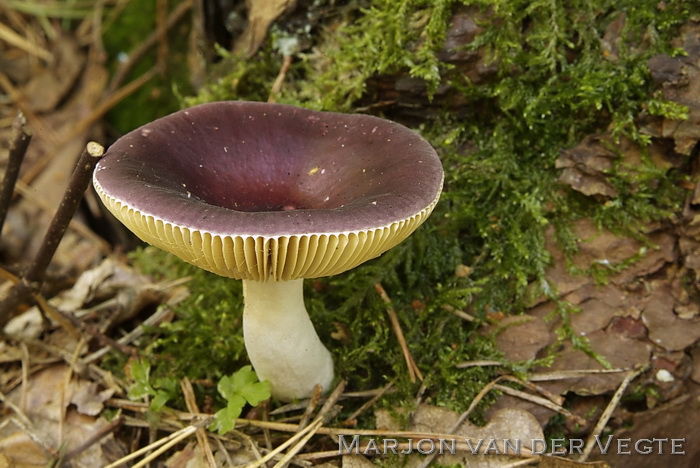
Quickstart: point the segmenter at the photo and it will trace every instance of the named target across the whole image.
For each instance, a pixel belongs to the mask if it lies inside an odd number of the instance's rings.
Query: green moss
[[[187,107],[207,102],[231,99],[242,99],[254,101],[267,101],[274,81],[282,64],[282,57],[272,51],[268,44],[259,56],[249,59],[236,56],[221,48],[217,49],[223,61],[213,67],[211,80],[200,92],[197,96],[187,96],[183,98],[183,105]],[[290,74],[294,73],[293,69]]]
[[[146,273],[161,279],[189,278],[187,285],[191,292],[190,296],[175,307],[176,319],[152,330],[152,339],[142,352],[150,360],[155,377],[169,376],[179,378],[186,376],[193,380],[206,379],[218,380],[221,376],[231,374],[247,362],[241,330],[242,292],[241,282],[226,278],[222,278],[185,263],[173,256],[152,246],[132,252],[131,258],[137,268]]]
[[[457,3],[453,0],[378,0],[371,3],[370,7],[364,10],[358,21],[346,23],[337,32],[336,41],[331,40],[331,48],[323,51],[330,66],[317,77],[312,77],[305,89],[308,94],[318,96],[323,109],[351,110],[354,102],[362,96],[368,78],[381,74],[389,74],[405,70],[412,76],[426,80],[431,93],[435,91],[441,80],[441,71],[447,66],[438,60],[436,53],[442,46],[452,8]]]

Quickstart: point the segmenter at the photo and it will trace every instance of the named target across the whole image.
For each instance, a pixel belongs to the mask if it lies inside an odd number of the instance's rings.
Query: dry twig
[[[167,316],[173,312],[169,307],[160,307],[150,316],[134,329],[116,341],[117,344],[121,346],[126,346],[143,335],[148,327],[156,326]],[[113,347],[112,345],[108,345],[85,357],[86,358],[82,361],[88,364],[97,361],[110,351]]]
[[[596,443],[595,444],[596,437],[600,436],[621,399],[625,391],[631,382],[634,379],[647,369],[648,365],[644,365],[628,372],[628,373],[616,391],[608,405],[601,415],[596,425],[586,441],[586,444],[583,453],[579,456],[579,461],[584,462],[588,459]]]
[[[387,314],[388,314],[391,322],[392,328],[397,338],[407,365],[411,382],[415,383],[417,378],[422,381],[424,378],[420,370],[416,364],[408,348],[396,314],[391,304],[391,300],[381,284],[382,283],[375,283],[375,289],[386,305]]]
[[[26,126],[26,119],[20,111],[14,121],[12,127],[12,134],[11,141],[8,153],[8,160],[0,191],[0,233],[1,233],[13,196],[21,165],[32,137],[32,134]]]
[[[503,375],[504,379],[525,387],[533,391],[538,393],[543,396],[550,401],[559,406],[563,405],[565,401],[565,397],[553,393],[544,388],[543,387],[532,382],[528,379],[527,381],[523,380],[511,375]]]
[[[314,411],[319,403],[322,396],[323,388],[320,384],[314,385],[314,388],[311,397],[308,401],[308,403],[299,423],[299,431],[305,427],[306,427],[312,416]]]
[[[276,102],[276,97],[279,93],[283,84],[285,76],[289,69],[292,63],[292,57],[289,55],[284,55],[283,63],[277,76],[271,88],[267,102],[272,103]]]
[[[307,432],[305,436],[300,439],[298,443],[296,443],[292,449],[283,456],[274,466],[274,468],[282,468],[286,466],[294,457],[306,444],[315,434],[318,429],[324,423],[320,417],[316,422],[312,423],[310,427],[311,429]]]
[[[9,78],[4,73],[0,71],[0,85],[13,102],[21,111],[25,117],[31,128],[37,129],[41,129],[42,137],[50,144],[57,147],[60,139],[51,126],[47,124],[45,120],[34,112],[27,104],[22,94],[15,86]]]
[[[473,367],[501,366],[503,366],[503,363],[499,361],[489,360],[475,360],[473,361],[467,361],[456,364],[455,367],[461,369]]]
[[[17,307],[41,287],[46,270],[66,230],[91,179],[93,169],[104,152],[104,148],[96,142],[89,142],[79,159],[58,209],[47,230],[40,248],[22,276],[21,280],[12,287],[6,296],[0,303],[0,330],[6,325]]]
[[[137,458],[143,454],[145,454],[152,450],[159,448],[152,453],[133,466],[133,468],[139,468],[144,466],[159,456],[170,448],[188,437],[197,431],[198,426],[194,425],[190,425],[185,427],[134,452],[104,467],[105,468],[116,468],[126,464],[128,462]]]
[[[442,309],[452,313],[457,316],[468,322],[474,322],[475,318],[471,315],[452,306],[447,304],[443,305],[442,304]]]
[[[393,384],[393,380],[386,385],[375,395],[369,400],[362,405],[342,422],[344,423],[342,424],[349,425],[356,423],[356,418],[361,414],[368,409],[372,407],[372,405],[388,391],[392,388]]]
[[[4,24],[0,23],[0,39],[10,44],[23,50],[28,53],[46,61],[50,61],[52,57],[51,53],[38,45],[27,40],[23,37]]]
[[[20,407],[22,410],[26,409],[26,405],[27,401],[29,386],[29,371],[31,364],[30,356],[29,352],[28,347],[26,343],[20,342],[20,348],[22,353],[21,364],[21,376],[20,399]]]
[[[598,374],[606,374],[628,372],[630,368],[616,368],[614,369],[577,369],[535,373],[528,375],[528,380],[532,382],[560,380],[581,378],[583,376]]]
[[[14,412],[16,416],[23,424],[27,426],[31,426],[31,422],[29,418],[25,414],[22,408],[16,405],[11,401],[0,391],[0,402],[10,410]]]
[[[156,0],[156,27],[157,43],[156,66],[160,75],[165,77],[167,72],[167,59],[169,51],[169,47],[167,39],[166,19],[168,11],[168,0]]]
[[[157,74],[157,69],[153,67],[142,75],[113,92],[103,99],[91,110],[90,114],[74,125],[71,129],[59,142],[59,146],[68,142],[79,135],[84,133],[110,110],[120,102],[143,86]]]
[[[198,427],[196,435],[198,442],[205,454],[208,464],[210,468],[216,468],[216,462],[204,427]],[[199,409],[196,400],[191,382],[186,376],[180,382],[186,405],[189,411],[195,413],[199,413]]]
[[[80,219],[73,218],[69,224],[69,228],[79,235],[83,238],[91,241],[98,246],[103,253],[107,254],[112,252],[112,248],[110,244],[79,220]],[[45,212],[51,211],[49,204],[43,199],[38,196],[35,191],[22,180],[17,180],[15,188],[16,192],[25,199]]]
[[[35,431],[30,422],[26,424],[24,420],[15,417],[11,417],[4,420],[0,425],[0,431],[10,424],[13,424],[19,428],[34,442],[41,448],[48,457],[56,457],[60,454]],[[0,399],[5,397],[0,393]]]
[[[495,385],[494,389],[500,391],[505,394],[531,402],[549,409],[570,418],[576,418],[573,414],[561,406],[545,398],[539,397],[526,392],[502,385]]]
[[[290,453],[296,453],[310,437],[317,432],[323,423],[322,419],[317,418],[314,422],[300,431],[299,431],[293,436],[273,450],[255,462],[248,465],[248,468],[256,468],[266,463],[274,458],[289,446],[300,441]],[[310,436],[306,437],[308,433]]]
[[[452,433],[456,432],[483,398],[490,391],[497,385],[499,381],[503,380],[503,377],[497,377],[497,378],[485,385],[475,397],[470,404],[466,411],[462,413],[450,430]],[[426,456],[418,467],[419,468],[427,468],[435,457],[435,453]]]
[[[325,424],[332,416],[333,412],[331,411],[338,401],[343,395],[346,384],[345,380],[341,380],[333,391],[328,397],[318,413],[318,417],[323,418]]]

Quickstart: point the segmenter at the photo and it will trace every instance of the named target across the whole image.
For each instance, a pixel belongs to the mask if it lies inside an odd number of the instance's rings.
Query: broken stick
[[[99,159],[104,154],[104,148],[96,142],[89,142],[79,159],[62,200],[47,230],[40,248],[18,282],[14,284],[0,304],[0,331],[6,325],[19,305],[39,291],[43,282],[46,270],[69,224],[79,205],[81,199],[90,182],[93,171]]]

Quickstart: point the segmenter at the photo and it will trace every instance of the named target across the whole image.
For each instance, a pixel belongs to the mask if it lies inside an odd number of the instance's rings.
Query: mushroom
[[[244,281],[243,334],[249,358],[260,379],[270,381],[273,395],[284,402],[308,396],[317,383],[328,391],[334,377],[331,354],[320,341],[303,303],[303,279],[339,274],[377,256],[404,240],[428,217],[439,198],[443,181],[442,167],[434,149],[416,133],[399,124],[371,116],[313,111],[286,105],[249,102],[229,101],[198,105],[161,118],[124,135],[110,147],[94,171],[94,187],[108,209],[139,238],[210,272]]]

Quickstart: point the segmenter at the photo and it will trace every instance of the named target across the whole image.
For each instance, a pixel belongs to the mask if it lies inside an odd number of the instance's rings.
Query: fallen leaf
[[[15,362],[19,362],[22,358],[22,354],[21,350],[17,347],[11,345],[5,340],[0,340],[0,364],[10,363]]]
[[[628,448],[629,454],[621,453],[616,448],[603,455],[596,450],[590,459],[604,460],[616,468],[660,467],[693,468],[700,466],[700,428],[694,415],[700,414],[700,395],[696,393],[681,397],[674,401],[653,410],[641,412],[632,416],[625,426],[630,428],[614,432],[613,446],[617,444],[617,440],[624,439],[632,439]],[[670,439],[682,439],[682,448],[684,455],[672,454]],[[634,446],[639,440],[641,452],[648,447],[654,447],[649,453],[638,453]],[[663,450],[658,450],[659,444],[663,445]],[[652,446],[650,439],[656,439]],[[608,441],[605,436],[603,442]]]
[[[598,330],[587,335],[591,349],[605,358],[613,368],[623,368],[630,369],[636,366],[648,363],[650,359],[652,345],[644,341],[633,339],[603,330]],[[542,386],[554,394],[561,395],[567,392],[574,392],[580,395],[598,395],[615,390],[625,377],[625,372],[618,373],[597,373],[585,374],[577,378],[548,382],[542,382]],[[604,368],[597,360],[580,350],[575,349],[570,342],[565,342],[562,349],[555,358],[551,367],[538,369],[543,372],[550,372],[561,370],[581,369],[600,370]]]
[[[610,325],[609,330],[613,333],[627,338],[636,339],[644,338],[647,334],[647,330],[641,318],[635,318],[628,316],[615,316]]]
[[[600,229],[591,219],[579,219],[571,227],[573,234],[578,240],[578,249],[571,262],[573,267],[585,272],[592,268],[607,268],[626,263],[631,263],[619,272],[610,274],[610,281],[619,286],[625,286],[638,278],[645,277],[659,271],[663,266],[676,261],[675,235],[659,230],[654,226],[648,226],[648,241],[652,246],[646,245],[640,241],[617,235],[606,229]],[[545,272],[550,293],[556,291],[560,297],[565,297],[573,303],[578,305],[588,298],[597,297],[606,293],[600,292],[589,274],[576,274],[571,272],[565,255],[556,243],[554,229],[550,226],[545,232],[545,244],[553,259]],[[530,303],[531,307],[542,303],[548,299],[547,295],[541,294]],[[605,301],[613,300],[610,295]],[[533,283],[532,288],[539,286]]]
[[[183,449],[176,452],[165,461],[164,466],[167,468],[195,468],[208,466],[206,458],[200,446],[191,442],[190,441]]]
[[[562,151],[555,163],[555,168],[562,169],[559,181],[586,195],[598,195],[613,199],[618,195],[617,190],[607,182],[607,172],[613,169],[617,156],[609,148],[609,136],[604,134],[586,136],[576,147]]]
[[[98,390],[98,385],[94,382],[86,382],[76,388],[69,402],[75,405],[79,413],[90,416],[96,416],[100,414],[104,407],[104,403],[111,398],[114,393],[114,389]]]
[[[607,327],[610,322],[616,314],[616,310],[609,307],[603,302],[597,299],[590,299],[579,305],[578,312],[572,315],[571,320],[571,325],[575,334],[580,335],[587,335],[593,332]]]
[[[606,28],[601,43],[601,48],[603,52],[603,58],[613,62],[619,60],[619,50],[622,43],[622,35],[625,30],[627,15],[623,12],[613,19]]]
[[[662,170],[668,170],[680,167],[683,163],[683,157],[674,153],[673,147],[668,145],[665,140],[655,139],[650,144],[643,147],[629,139],[624,137],[616,138],[609,132],[586,136],[580,143],[573,147],[562,151],[559,157],[555,162],[555,167],[562,170],[559,178],[561,182],[586,195],[607,199],[618,197],[618,191],[609,180],[612,174],[625,177],[631,190],[635,190],[635,176],[639,174],[639,168],[644,164],[650,163]]]
[[[488,332],[495,332],[495,342],[499,350],[503,352],[506,359],[513,361],[525,361],[533,359],[537,356],[538,352],[550,344],[553,336],[544,320],[539,317],[523,315],[521,316],[511,316],[507,317],[498,323],[497,327],[490,327]]]
[[[651,58],[648,62],[648,67],[651,73],[654,84],[661,90],[664,98],[687,107],[688,111],[688,118],[684,120],[672,120],[646,113],[640,117],[641,130],[648,135],[658,138],[667,138],[672,139],[675,145],[675,151],[684,155],[690,155],[700,139],[700,26],[695,22],[688,22],[681,29],[680,35],[674,41],[673,46],[685,50],[685,55],[670,57],[666,55],[658,55]]]
[[[248,21],[240,37],[235,41],[234,48],[234,52],[243,54],[246,57],[250,57],[258,51],[267,34],[269,28],[272,23],[283,14],[294,10],[297,4],[297,0],[246,0],[246,4],[248,12]]]
[[[691,350],[692,366],[693,364],[692,372],[690,378],[697,383],[700,383],[700,346],[696,346]]]
[[[623,284],[638,276],[645,276],[659,270],[664,263],[675,260],[673,248],[673,237],[669,234],[663,232],[657,233],[650,232],[648,236],[650,242],[658,246],[658,249],[649,248],[639,241],[617,235],[606,229],[600,229],[591,219],[581,219],[574,224],[573,233],[579,240],[579,250],[573,257],[573,265],[583,270],[595,267],[615,266],[628,261],[636,257],[640,258],[616,275],[612,275],[614,283]]]
[[[545,231],[545,246],[551,256],[551,262],[545,273],[546,275],[547,286],[550,294],[556,293],[561,296],[569,293],[593,282],[591,278],[587,276],[572,274],[569,270],[565,253],[558,247],[555,237],[555,231],[553,226],[548,226]],[[534,306],[548,300],[548,295],[540,294],[534,298],[530,306]],[[538,284],[533,283],[532,287],[539,287]]]
[[[27,385],[26,400],[23,410],[31,423],[30,427],[22,427],[16,424],[4,424],[0,430],[0,448],[5,456],[12,461],[11,466],[47,466],[52,456],[45,447],[55,451],[61,449],[68,452],[81,446],[84,442],[102,431],[109,424],[105,419],[87,415],[80,412],[98,414],[102,409],[102,403],[111,396],[112,390],[98,391],[97,384],[75,376],[68,380],[69,367],[65,365],[54,365],[32,376]],[[126,455],[126,448],[110,433],[87,448],[71,460],[71,466],[78,468],[92,468],[96,466],[104,466]],[[8,400],[20,407],[22,396],[22,387],[18,387],[8,395]],[[62,434],[62,440],[57,439],[58,434]]]
[[[19,340],[29,340],[38,338],[44,330],[44,326],[45,324],[43,316],[39,310],[38,307],[34,306],[19,315],[12,318],[6,325],[3,330],[7,335]]]
[[[506,455],[503,445],[504,438],[515,444],[518,439],[524,448],[530,448],[530,441],[537,439],[544,439],[542,428],[534,416],[526,411],[517,409],[503,409],[495,413],[487,424],[481,427],[472,424],[468,421],[463,422],[456,431],[452,431],[461,415],[445,408],[421,404],[412,415],[409,431],[440,433],[452,433],[463,438],[470,438],[473,442],[475,451],[480,449],[481,454],[474,454],[470,451],[453,454],[447,453],[435,457],[434,463],[444,465],[457,464],[461,466],[479,468],[508,466],[515,461],[521,460],[519,456]],[[381,430],[398,430],[401,426],[390,414],[388,410],[380,409],[375,412],[377,428]],[[421,463],[424,458],[416,453],[406,455],[406,466],[413,467]],[[502,454],[495,454],[493,448],[488,455],[483,453],[491,440],[498,442]],[[481,445],[476,449],[478,442],[483,441]],[[457,439],[458,443],[465,440]]]
[[[678,317],[674,312],[675,301],[672,295],[670,287],[665,284],[654,284],[654,288],[651,294],[642,310],[642,317],[649,332],[649,337],[651,341],[669,351],[677,351],[685,349],[700,339],[700,318],[684,319]]]
[[[0,429],[0,453],[7,467],[16,468],[37,468],[46,466],[50,456],[33,438],[32,435],[19,426],[11,422]]]
[[[467,6],[459,5],[452,16],[447,30],[443,48],[437,55],[440,60],[451,64],[458,73],[474,84],[483,83],[494,77],[499,68],[499,61],[489,54],[485,47],[474,48],[466,46],[472,43],[484,30],[483,25],[491,21],[492,12],[487,9],[481,9],[475,6]],[[454,96],[450,106],[458,107],[459,103],[454,101],[463,101],[463,96]],[[426,95],[426,89],[424,81],[419,90]],[[395,90],[400,91],[397,85]],[[447,90],[443,88],[443,93]]]
[[[110,308],[118,310],[115,316],[111,319],[115,323],[120,323],[133,317],[147,305],[165,302],[173,293],[162,285],[155,283],[122,262],[117,261],[114,257],[106,257],[97,267],[84,271],[71,289],[64,292],[50,301],[53,306],[69,313],[73,313],[96,302],[105,302],[114,299]]]

